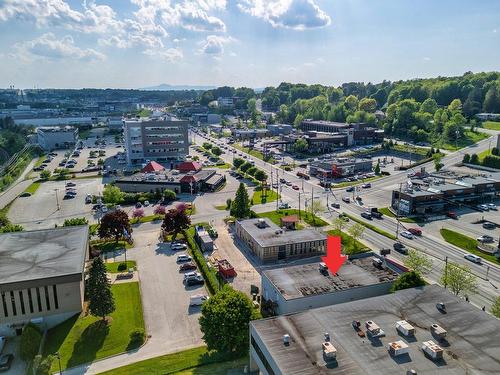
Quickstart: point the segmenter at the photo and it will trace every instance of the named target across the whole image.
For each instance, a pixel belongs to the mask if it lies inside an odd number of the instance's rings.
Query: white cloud
[[[31,60],[31,57],[39,57],[53,60],[64,59],[87,60],[104,60],[107,56],[91,48],[83,49],[74,45],[74,41],[72,37],[68,35],[58,40],[53,33],[46,33],[33,40],[17,44],[13,47],[17,52],[17,56],[24,60]]]
[[[429,61],[432,59],[429,57],[423,57],[423,60],[425,61]]]
[[[201,42],[202,47],[201,48],[201,52],[216,57],[222,55],[224,51],[224,45],[234,41],[234,39],[230,37],[226,37],[214,35],[208,35],[205,40]]]
[[[148,49],[142,52],[146,55],[153,57],[159,57],[168,61],[169,62],[174,63],[179,61],[183,59],[183,53],[180,49],[176,48],[170,48],[162,50]]]
[[[302,30],[322,27],[330,25],[331,21],[330,16],[320,9],[314,0],[240,0],[238,6],[240,10],[253,16],[265,20],[275,27],[280,27],[298,30]]]

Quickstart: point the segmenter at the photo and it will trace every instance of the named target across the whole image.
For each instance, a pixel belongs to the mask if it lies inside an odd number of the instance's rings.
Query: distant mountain
[[[164,84],[160,84],[160,85],[142,88],[139,89],[142,90],[147,90],[166,91],[170,91],[175,90],[173,91],[190,90],[208,90],[216,88],[216,86],[207,86],[185,85],[176,85]]]

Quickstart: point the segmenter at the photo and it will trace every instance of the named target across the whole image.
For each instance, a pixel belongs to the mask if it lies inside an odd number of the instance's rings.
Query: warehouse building
[[[309,175],[316,176],[322,178],[339,178],[372,172],[372,162],[370,158],[366,159],[356,158],[334,158],[330,159],[314,161],[309,164]]]
[[[59,149],[66,149],[70,148],[75,147],[78,140],[78,128],[70,126],[48,126],[44,127],[39,127],[36,129],[37,133],[37,142],[41,148],[47,151]]]
[[[84,298],[84,271],[85,263],[88,258],[88,226],[77,226],[33,231],[8,233],[0,235],[0,336],[9,336],[20,335],[24,326],[30,322],[34,322],[43,329],[52,327],[81,312]]]
[[[311,229],[293,230],[285,230],[276,225],[268,218],[257,218],[237,221],[235,225],[236,235],[249,246],[250,250],[264,262],[289,259],[303,258],[316,256],[325,254],[326,248],[326,235],[320,232]]]
[[[269,270],[262,273],[262,298],[268,303],[272,304],[275,314],[285,314],[302,311],[312,308],[322,307],[385,294],[389,293],[391,287],[398,274],[388,267],[380,267],[374,265],[372,256],[364,256],[359,258],[346,261],[336,275],[331,274],[322,263],[317,262]]]
[[[325,307],[312,309],[298,313],[250,322],[250,370],[259,370],[262,375],[287,375],[291,374],[310,375],[353,375],[426,374],[454,375],[477,374],[497,374],[500,367],[500,321],[437,285],[429,285],[421,288],[412,288],[381,296]],[[422,351],[422,347],[431,340],[433,344],[433,349],[444,357],[434,360]],[[407,335],[396,329],[397,325],[413,326],[415,332]],[[445,340],[430,329],[435,323],[447,333]],[[444,303],[446,314],[436,308],[437,302]],[[405,350],[394,351],[394,343]]]
[[[448,181],[442,180],[436,180],[430,183],[423,183],[419,180],[409,181],[400,192],[399,188],[392,191],[392,208],[401,215],[407,216],[416,215],[443,214],[460,206],[472,206],[486,202],[492,202],[496,197],[500,189],[500,173],[495,173],[488,177],[466,177]]]

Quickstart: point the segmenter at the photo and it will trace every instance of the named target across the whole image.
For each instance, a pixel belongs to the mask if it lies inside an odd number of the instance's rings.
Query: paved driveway
[[[11,370],[1,373],[7,375],[13,375],[24,374],[26,371],[26,363],[22,360],[21,360],[18,352],[20,337],[14,337],[8,339],[6,345],[3,350],[1,355],[10,354],[14,354],[15,357],[10,369]]]

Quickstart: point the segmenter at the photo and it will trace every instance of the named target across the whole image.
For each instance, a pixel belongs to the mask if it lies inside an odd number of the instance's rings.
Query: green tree
[[[255,179],[262,183],[266,181],[268,179],[268,175],[263,171],[259,169],[254,174]]]
[[[172,201],[176,200],[177,197],[175,192],[172,190],[168,189],[164,189],[163,193],[163,197],[165,201]]]
[[[242,165],[241,165],[239,169],[243,172],[246,173],[252,166],[253,165],[248,162],[246,162]]]
[[[122,210],[115,210],[105,214],[102,218],[98,230],[98,236],[102,239],[114,238],[116,243],[123,237],[127,234],[131,236],[132,230],[127,213]]]
[[[103,190],[103,201],[104,203],[113,204],[115,205],[120,203],[123,201],[124,193],[116,186],[114,186],[109,184],[108,183]]]
[[[461,293],[470,294],[475,293],[477,288],[477,277],[471,273],[471,271],[469,267],[465,265],[461,265],[457,263],[452,262],[448,262],[447,266],[445,266],[441,279],[441,283],[447,287],[457,296]]]
[[[80,218],[75,218],[65,219],[64,223],[63,224],[64,227],[71,226],[75,226],[84,225],[88,224],[88,220],[84,217],[78,217]]]
[[[227,198],[226,203],[226,210],[230,210],[232,202],[232,199],[231,198]]]
[[[425,285],[425,282],[419,274],[414,271],[409,271],[411,272],[406,272],[402,274],[394,281],[391,291],[396,291],[411,288],[423,286]]]
[[[422,104],[420,108],[420,111],[423,112],[428,113],[432,115],[437,111],[438,107],[438,106],[435,100],[431,98],[427,98]]]
[[[162,224],[162,229],[165,233],[172,234],[172,240],[175,240],[177,234],[189,228],[191,224],[191,220],[187,212],[187,206],[182,204],[181,204],[165,213],[165,215]]]
[[[288,108],[285,104],[281,104],[283,105],[280,105],[279,110],[277,114],[277,120],[282,123],[287,123],[289,118],[289,113]]]
[[[104,322],[107,315],[111,314],[115,309],[115,304],[113,295],[111,291],[111,285],[106,273],[106,268],[103,261],[100,257],[96,257],[92,262],[89,270],[86,291],[88,296],[90,313],[95,316],[101,317]]]
[[[21,336],[20,345],[20,354],[21,358],[25,361],[31,361],[37,355],[42,337],[42,333],[38,327],[32,323],[28,323],[23,329]]]
[[[483,105],[483,110],[486,112],[495,113],[499,113],[500,111],[500,91],[496,85],[494,85],[490,87],[486,93]]]
[[[479,163],[479,159],[478,155],[474,153],[474,154],[471,155],[470,159],[470,163],[473,164],[477,164]]]
[[[212,144],[208,142],[204,142],[202,145],[202,147],[208,150],[212,148]]]
[[[40,178],[43,180],[47,180],[49,179],[51,175],[51,171],[49,170],[42,170],[40,174]]]
[[[303,138],[300,138],[296,140],[294,144],[294,150],[299,153],[305,152],[308,148],[308,145],[307,140]]]
[[[442,155],[440,154],[434,154],[433,158],[434,164],[436,171],[439,171],[443,166],[442,161],[441,163],[442,157]]]
[[[301,124],[304,120],[304,116],[300,114],[297,114],[294,120],[293,124],[294,128],[299,128]]]
[[[339,232],[342,232],[345,227],[347,226],[347,222],[341,218],[339,217],[337,217],[332,223],[335,230]]]
[[[223,153],[221,149],[219,147],[215,146],[211,148],[213,149],[211,150],[214,155],[218,157]]]
[[[235,354],[244,353],[248,350],[249,336],[249,323],[253,315],[253,308],[250,300],[244,293],[235,290],[226,284],[220,291],[202,305],[201,314],[199,321],[204,340],[209,350],[215,350],[220,353],[225,354]]]
[[[240,158],[235,158],[232,163],[235,168],[238,169],[245,163],[245,160]]]
[[[352,112],[356,111],[358,107],[359,101],[357,97],[353,95],[350,95],[346,97],[344,101],[344,105],[347,110]]]
[[[374,169],[374,171],[376,175],[380,175],[381,170],[380,165],[380,161],[377,161],[377,163]]]
[[[360,239],[365,230],[365,227],[361,224],[359,223],[357,223],[348,228],[348,231],[349,235],[354,239],[352,240],[356,241]]]
[[[375,99],[368,98],[364,98],[360,100],[358,107],[359,110],[362,111],[369,113],[373,113],[376,111],[377,107],[377,103]]]
[[[410,249],[407,256],[404,260],[404,265],[416,273],[421,276],[427,274],[431,271],[432,267],[432,261],[425,254],[415,250]]]
[[[499,149],[497,147],[493,147],[491,150],[491,154],[495,156],[499,156]]]
[[[448,106],[448,110],[452,115],[456,113],[462,113],[462,103],[460,99],[454,99]]]
[[[471,159],[471,156],[467,153],[465,153],[463,157],[463,161],[461,162],[465,163],[469,163]]]
[[[246,172],[248,174],[252,176],[254,176],[257,171],[257,168],[254,166],[250,167]]]
[[[493,304],[491,308],[491,312],[495,317],[500,318],[500,296],[498,296]]]
[[[250,203],[248,193],[243,183],[240,183],[236,193],[235,198],[232,202],[230,212],[231,216],[233,216],[238,219],[249,217],[250,213]]]

